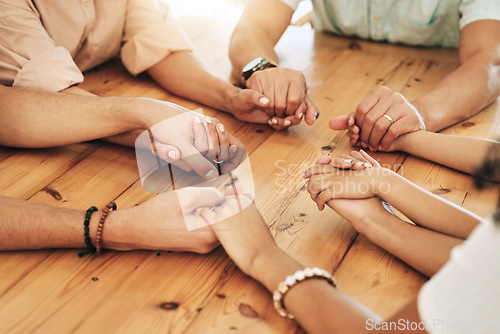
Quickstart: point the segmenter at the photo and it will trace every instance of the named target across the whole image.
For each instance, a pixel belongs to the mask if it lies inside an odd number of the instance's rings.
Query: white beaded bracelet
[[[279,314],[283,317],[291,319],[294,319],[294,316],[287,312],[286,308],[284,307],[283,300],[287,292],[294,286],[298,283],[307,279],[312,278],[319,278],[324,279],[331,285],[336,288],[337,287],[337,283],[334,277],[324,269],[316,268],[307,268],[297,271],[292,275],[287,276],[285,280],[279,283],[278,288],[275,290],[273,295],[274,307]]]

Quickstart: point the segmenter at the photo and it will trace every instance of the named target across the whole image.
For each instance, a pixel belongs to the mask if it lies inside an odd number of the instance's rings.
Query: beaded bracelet
[[[111,210],[115,210],[118,208],[117,207],[116,203],[112,201],[104,208],[102,213],[98,227],[96,236],[95,245],[97,255],[100,255],[102,251],[101,248],[100,242],[102,238],[103,229],[105,221],[108,215]]]
[[[88,251],[86,252],[79,253],[78,256],[81,257],[87,254],[95,252],[95,248],[92,244],[91,239],[89,233],[89,229],[90,219],[93,213],[99,210],[95,206],[91,206],[86,212],[84,223],[84,240]]]
[[[331,285],[336,288],[337,287],[337,283],[334,277],[324,269],[316,268],[307,268],[297,271],[292,275],[287,276],[285,280],[280,283],[279,284],[273,295],[274,307],[279,314],[283,317],[291,319],[294,319],[294,316],[287,311],[284,305],[283,300],[288,291],[299,282],[312,278],[317,278],[324,279]]]

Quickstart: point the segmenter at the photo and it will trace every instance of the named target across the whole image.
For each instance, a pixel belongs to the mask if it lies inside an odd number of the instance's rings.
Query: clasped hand
[[[174,115],[150,127],[148,133],[144,132],[136,141],[136,147],[145,148],[162,159],[186,171],[194,171],[207,180],[213,180],[219,176],[219,171],[216,167],[217,162],[220,162],[220,173],[224,174],[236,168],[245,158],[246,151],[242,143],[226,131],[224,126],[218,120],[164,101],[162,104],[168,106],[169,110],[174,111]]]
[[[331,159],[330,154],[319,160],[316,165],[312,166],[304,172],[303,177],[309,180],[307,189],[312,199],[318,206],[319,210],[323,210],[326,204],[330,204],[329,201],[336,199],[361,199],[375,197],[379,192],[387,190],[383,179],[394,172],[381,167],[379,163],[365,152],[362,150],[359,152],[354,151],[349,155],[344,155],[340,158]]]
[[[330,121],[330,128],[334,130],[343,130],[348,129],[348,135],[350,139],[350,144],[354,146],[360,146],[368,148],[372,151],[393,151],[397,149],[395,144],[397,139],[404,134],[420,130],[425,130],[425,124],[423,119],[417,108],[405,98],[402,94],[395,92],[389,88],[382,86],[373,91],[359,103],[355,112],[350,114],[332,118]]]
[[[269,118],[268,124],[276,130],[283,130],[293,125],[299,124],[303,118],[308,125],[312,125],[319,115],[319,112],[312,102],[307,92],[307,87],[304,75],[299,71],[278,67],[255,72],[247,82],[247,87],[261,93],[269,100],[264,109]]]

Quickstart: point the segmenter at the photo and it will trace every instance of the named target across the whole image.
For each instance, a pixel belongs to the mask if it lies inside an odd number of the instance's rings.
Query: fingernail
[[[220,131],[221,132],[225,132],[225,128],[223,124],[219,124],[218,127]]]
[[[366,153],[363,149],[360,149],[360,154],[361,152]]]
[[[363,148],[368,148],[368,144],[367,146],[366,144],[362,142],[361,145]]]
[[[284,121],[284,126],[290,126],[291,125],[291,121],[287,120]]]
[[[319,113],[317,110],[314,114],[314,120],[317,120],[319,117]]]
[[[218,176],[216,171],[215,170],[210,170],[206,175],[206,177],[208,180],[212,180],[216,178],[218,177],[216,176]]]
[[[274,119],[273,117],[271,125],[272,124],[277,124],[278,123],[277,119]]]
[[[202,123],[201,119],[197,116],[195,116],[195,121],[200,124]]]
[[[212,121],[210,117],[206,116],[205,119],[207,123],[212,123]]]
[[[373,152],[374,151],[376,150],[372,147],[370,146],[369,145],[369,150]]]
[[[261,104],[265,104],[269,103],[269,99],[265,97],[261,97],[259,101]]]
[[[299,113],[298,118],[301,119],[302,119],[303,115],[303,113]]]
[[[230,148],[232,153],[236,153],[236,152],[238,149],[239,148],[235,145],[231,145]]]
[[[268,122],[269,125],[272,125],[273,124],[271,119],[269,119]]]
[[[364,163],[364,165],[366,168],[370,168],[373,166],[369,163]]]
[[[351,159],[349,160],[345,160],[345,163],[348,164],[352,164],[353,162],[353,160]]]
[[[173,160],[176,160],[176,156],[175,151],[169,151],[168,153],[168,157]]]
[[[378,147],[379,152],[380,151],[383,149],[381,145]]]
[[[358,167],[363,167],[364,165],[364,164],[360,162],[356,162],[355,166],[356,165]]]

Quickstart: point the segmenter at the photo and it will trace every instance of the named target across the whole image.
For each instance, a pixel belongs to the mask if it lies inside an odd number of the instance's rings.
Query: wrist
[[[374,181],[373,195],[383,198],[384,194],[385,194],[391,191],[392,185],[397,174],[388,168],[381,167],[371,169],[376,173]]]
[[[376,206],[365,215],[362,217],[363,222],[362,223],[363,229],[357,231],[370,241],[376,244],[380,244],[379,237],[382,234],[387,223],[394,216],[380,203],[380,205]]]
[[[138,129],[149,129],[153,126],[171,117],[178,115],[182,112],[184,108],[172,103],[146,98],[126,98],[129,100],[127,105],[128,109],[128,114]]]
[[[268,290],[272,292],[277,288],[279,283],[285,279],[288,275],[292,274],[296,271],[305,268],[301,264],[288,255],[277,246],[273,246],[260,252],[253,260],[250,264],[247,273],[254,278],[263,284]]]
[[[145,128],[145,119],[142,110],[144,109],[139,98],[112,97],[106,98],[111,104],[112,116],[114,120],[120,122],[124,132],[129,131]]]
[[[425,130],[434,132],[440,130],[438,126],[440,122],[439,118],[441,114],[440,114],[439,110],[433,110],[433,106],[440,105],[436,102],[431,100],[426,95],[413,101],[412,100],[412,105],[416,108],[422,119],[425,125]]]
[[[132,249],[129,236],[128,228],[126,228],[127,222],[127,214],[123,214],[126,210],[118,210],[109,212],[103,228],[101,242],[101,248],[105,249],[122,250],[130,250]],[[93,214],[89,225],[90,231],[90,237],[95,247],[96,234],[102,211],[98,211]]]
[[[395,140],[394,145],[394,150],[397,151],[403,151],[408,153],[412,152],[415,145],[419,145],[420,139],[422,135],[426,132],[425,130],[422,130],[418,131],[410,132],[400,136]]]
[[[235,103],[235,99],[237,99],[237,95],[241,90],[242,89],[227,83],[222,87],[220,96],[222,97],[222,101],[221,102],[222,106],[219,110],[230,113],[236,116],[234,107]]]

